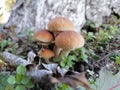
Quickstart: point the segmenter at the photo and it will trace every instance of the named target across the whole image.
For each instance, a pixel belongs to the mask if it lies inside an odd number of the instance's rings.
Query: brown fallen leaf
[[[34,70],[27,72],[27,75],[31,77],[35,82],[39,82],[43,80],[45,82],[46,79],[42,79],[44,78],[48,78],[49,75],[52,75],[52,72],[47,70],[43,70],[45,69],[41,70],[36,70],[32,71]]]
[[[88,90],[93,90],[91,87],[89,82],[85,76],[85,72],[80,73],[78,72],[74,72],[68,71],[64,76],[64,77],[57,78],[53,77],[51,77],[51,83],[59,83],[60,82],[65,83],[69,85],[75,89],[80,86],[82,86],[86,88]]]
[[[0,32],[0,42],[6,38],[6,37],[5,33]]]
[[[35,57],[36,57],[36,53],[35,55],[34,51],[29,51],[27,55],[27,61],[31,62],[32,63],[33,62]]]
[[[62,78],[60,80],[65,83],[68,84],[74,88],[76,88],[80,85],[86,88],[87,89],[91,89],[90,83],[89,82],[85,76],[85,72],[80,73],[76,72],[73,72],[73,73],[69,75],[70,74],[67,74]]]
[[[45,64],[43,63],[40,65],[44,67],[42,68],[50,71],[54,73],[56,73],[57,67],[58,69],[58,64],[55,63],[51,64]]]
[[[51,76],[50,78],[50,82],[54,84],[61,82],[56,78]]]

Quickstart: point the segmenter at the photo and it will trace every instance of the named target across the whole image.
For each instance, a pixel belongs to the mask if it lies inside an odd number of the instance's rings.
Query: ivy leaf
[[[8,85],[7,78],[8,80],[8,78],[7,74],[6,76],[4,75],[2,76],[1,74],[0,79],[0,84],[4,85],[4,86]],[[2,90],[1,88],[0,90]]]
[[[17,74],[25,75],[26,74],[26,70],[25,66],[21,65],[18,66],[16,72],[17,70]]]
[[[61,67],[65,67],[65,62],[63,61],[61,61],[60,64]]]
[[[8,83],[12,85],[16,83],[15,76],[10,76],[7,81],[8,81]]]
[[[5,88],[5,90],[14,90],[14,86],[12,85],[7,85]]]
[[[33,88],[34,87],[34,83],[30,81],[26,84],[27,89],[28,88]]]
[[[16,77],[16,83],[20,84],[23,77],[23,75],[19,74],[17,74]]]
[[[26,90],[25,86],[21,85],[16,85],[18,86],[14,89],[17,90]]]
[[[30,79],[30,77],[26,76],[25,75],[22,79],[21,83],[25,85],[28,83],[29,83]]]
[[[4,90],[5,88],[1,83],[0,86],[0,90]]]

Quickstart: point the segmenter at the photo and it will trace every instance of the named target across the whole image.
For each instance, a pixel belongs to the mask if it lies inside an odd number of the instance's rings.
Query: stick
[[[31,64],[31,63],[26,60],[15,55],[5,51],[1,53],[1,55],[3,59],[3,61],[4,61],[10,65],[13,66],[17,66],[21,64],[25,66]]]

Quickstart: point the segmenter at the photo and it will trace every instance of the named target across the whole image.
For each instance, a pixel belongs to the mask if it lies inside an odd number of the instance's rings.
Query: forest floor
[[[61,62],[60,63],[58,58],[53,58],[51,59],[52,63],[50,63],[47,67],[47,65],[44,59],[38,56],[38,52],[43,48],[40,44],[33,40],[33,38],[34,32],[33,32],[29,30],[25,30],[25,32],[21,33],[18,35],[15,34],[14,30],[6,31],[2,31],[2,26],[1,24],[0,43],[0,54],[1,52],[0,59],[0,72],[9,72],[9,75],[16,75],[15,71],[18,72],[19,74],[18,65],[21,64],[28,64],[26,67],[27,68],[27,72],[33,70],[37,67],[37,69],[41,70],[56,69],[54,70],[49,70],[53,72],[57,69],[57,73],[54,73],[56,74],[51,76],[53,76],[57,78],[58,79],[52,79],[54,83],[59,81],[56,80],[58,80],[67,83],[70,81],[74,81],[76,79],[78,80],[78,78],[79,74],[75,74],[77,72],[82,73],[84,72],[87,78],[91,84],[95,84],[96,83],[96,79],[99,78],[100,74],[99,72],[103,67],[114,75],[115,75],[119,72],[120,68],[120,18],[119,20],[115,18],[114,19],[110,21],[105,23],[98,28],[96,28],[94,24],[92,22],[88,21],[82,30],[81,33],[84,37],[86,42],[85,43],[84,47],[81,48],[70,52],[69,56],[67,57],[63,57]],[[30,89],[33,90],[41,90],[37,88],[40,87],[44,90],[53,90],[49,88],[52,86],[48,84],[49,87],[46,87],[47,85],[43,85],[48,83],[42,81],[43,84],[41,84],[39,82],[39,86],[35,85],[34,89]],[[68,90],[69,87],[66,86],[62,84],[62,87],[59,85],[55,86],[56,90]],[[0,85],[1,90],[2,90],[8,86],[11,87],[9,84],[10,78],[9,80],[5,78],[8,82],[8,83],[2,86]],[[67,82],[63,81],[60,77],[62,76],[61,72],[66,75],[66,78],[63,78],[68,81]],[[34,75],[29,74],[35,78],[35,80],[42,76],[37,72],[38,77]],[[79,83],[83,83],[81,84],[85,83],[84,87],[89,87],[87,83],[87,82],[82,82],[81,78]],[[49,49],[53,50],[54,44],[55,43],[53,43],[48,46]],[[51,72],[46,72],[45,70],[45,74],[41,73],[44,75],[51,75]],[[30,61],[30,65],[28,62],[19,61],[22,60]],[[74,80],[68,79],[66,79],[69,77],[75,78]],[[13,88],[15,84],[19,85],[19,83],[12,83]],[[63,70],[59,71],[58,66]],[[69,83],[74,88],[75,84],[74,86],[72,82],[72,85]],[[64,73],[64,69],[68,71]],[[0,83],[3,83],[2,79],[1,81],[0,79]],[[46,79],[42,79],[44,80],[48,81]],[[67,89],[65,89],[61,88],[63,87]],[[3,76],[1,75],[0,75],[1,78]],[[13,90],[15,89],[11,89],[9,90]],[[18,90],[20,89],[16,89],[14,90]],[[13,77],[12,80],[14,81]],[[16,71],[16,67],[17,69],[17,71]],[[74,77],[73,75],[72,77],[73,74],[74,73]],[[5,32],[10,32],[8,33]],[[6,60],[3,59],[8,59]],[[56,66],[57,63],[57,68]],[[21,71],[22,72],[23,68]]]

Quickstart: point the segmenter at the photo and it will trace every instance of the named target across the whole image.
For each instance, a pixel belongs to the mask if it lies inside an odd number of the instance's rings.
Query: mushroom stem
[[[62,49],[57,47],[56,45],[55,45],[53,50],[55,54],[55,57],[58,57]]]
[[[61,59],[64,54],[66,57],[67,57],[70,52],[70,50],[62,50],[59,55],[59,56]]]

